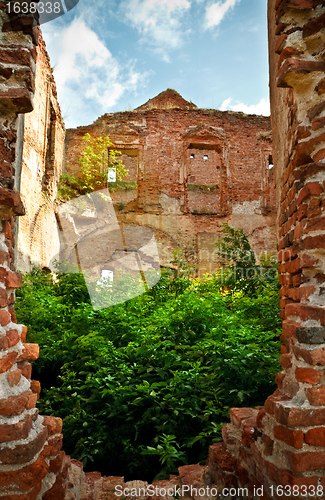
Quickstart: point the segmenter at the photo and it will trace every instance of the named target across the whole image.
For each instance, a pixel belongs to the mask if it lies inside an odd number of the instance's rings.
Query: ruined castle
[[[268,0],[268,10],[272,139],[278,210],[277,227],[281,314],[283,326],[280,364],[283,370],[276,377],[277,389],[260,408],[232,408],[230,414],[231,422],[223,428],[223,442],[211,445],[207,466],[183,466],[172,482],[179,484],[247,487],[251,499],[261,487],[264,499],[324,497],[325,479],[325,304],[324,300],[325,252],[325,101],[325,8],[323,0]],[[31,247],[30,228],[43,239],[42,216],[46,217],[55,199],[55,177],[60,171],[63,128],[51,78],[43,102],[45,112],[40,141],[26,143],[28,132],[28,114],[32,111],[35,92],[35,65],[41,56],[36,21],[32,15],[7,14],[5,4],[0,1],[1,36],[0,59],[0,144],[1,149],[0,210],[2,221],[0,240],[0,499],[5,500],[112,500],[114,487],[123,484],[123,477],[101,477],[99,473],[84,474],[81,464],[71,460],[62,450],[61,418],[39,416],[36,404],[40,390],[39,383],[31,379],[31,360],[38,359],[38,345],[26,343],[26,328],[16,323],[14,308],[15,290],[22,282],[15,270],[15,257],[29,264],[19,252],[14,217],[23,218],[27,212],[25,247],[22,251],[27,256]],[[137,164],[137,197],[126,201],[120,216],[149,221],[152,227],[161,219],[159,230],[168,235],[168,210],[187,221],[207,221],[202,232],[209,233],[215,219],[236,216],[235,206],[249,204],[255,217],[268,217],[267,185],[270,177],[262,177],[271,163],[267,119],[196,109],[192,106],[150,109],[150,101],[145,109],[119,115],[107,115],[96,122],[99,130],[111,130],[113,139],[124,154]],[[260,185],[248,190],[247,201],[236,190],[236,179],[245,178],[236,159],[237,150],[243,157],[242,168],[256,168],[260,160]],[[33,208],[22,181],[24,168],[35,169],[34,181],[40,195]],[[170,127],[170,120],[160,117],[169,115],[181,117],[175,141],[164,141],[159,127]],[[249,157],[236,148],[232,135],[236,133],[243,144],[250,140],[256,163],[249,165]],[[202,188],[197,185],[211,187],[208,211],[201,203]],[[209,179],[196,176],[201,162],[214,166],[208,169]],[[169,151],[174,151],[175,163],[163,168]],[[78,130],[68,132],[68,142],[77,144]],[[42,243],[35,243],[36,260],[42,256]],[[40,147],[48,162],[40,163],[36,147]],[[145,156],[152,158],[153,176]],[[285,494],[276,488],[280,485],[286,487]],[[25,147],[29,149],[29,155],[22,154]],[[199,123],[192,116],[202,117]],[[197,168],[192,170],[192,159]],[[157,191],[157,180],[162,186]]]
[[[62,171],[77,176],[80,172],[79,159],[85,144],[83,137],[88,132],[92,137],[108,136],[121,154],[119,158],[129,171],[124,179],[132,189],[114,189],[111,195],[120,225],[149,227],[154,233],[162,266],[169,266],[173,250],[183,248],[198,268],[199,275],[215,272],[219,265],[215,243],[219,238],[222,223],[227,221],[232,225],[243,228],[257,254],[274,252],[276,243],[275,219],[276,215],[275,188],[273,177],[271,124],[269,117],[199,108],[184,99],[174,90],[168,89],[133,111],[105,114],[91,125],[65,131],[48,56],[41,35],[37,50],[34,110],[24,116],[22,166],[19,176],[19,191],[26,211],[25,218],[18,219],[17,268],[25,273],[34,265],[47,268],[52,258],[60,254],[60,223],[57,210],[58,205],[57,190]]]

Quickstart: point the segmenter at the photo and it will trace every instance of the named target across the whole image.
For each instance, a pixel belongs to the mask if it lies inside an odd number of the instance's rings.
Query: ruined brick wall
[[[22,156],[22,164],[18,189],[26,211],[25,216],[17,220],[17,241],[16,264],[18,269],[24,272],[29,271],[32,265],[36,265],[40,267],[48,266],[49,261],[59,252],[59,229],[55,217],[54,211],[57,194],[57,187],[62,171],[65,129],[57,99],[55,84],[48,54],[39,29],[39,43],[36,49],[37,57],[35,83],[34,110],[24,116],[23,131],[24,136]]]
[[[325,245],[324,208],[325,113],[324,92],[325,8],[319,0],[269,0],[271,96],[275,173],[280,204],[278,221],[283,327],[281,364],[284,370],[277,375],[278,390],[267,399],[263,407],[255,409],[231,409],[231,423],[223,428],[224,442],[211,446],[206,481],[219,486],[248,488],[252,497],[263,486],[263,494],[256,494],[264,499],[282,497],[279,485],[286,486],[286,498],[313,497],[318,488],[325,487],[325,425],[324,369],[325,365],[324,249]],[[71,463],[61,451],[61,420],[39,416],[35,407],[40,385],[31,381],[30,361],[38,356],[37,345],[23,344],[27,329],[15,323],[14,292],[21,280],[14,270],[13,216],[24,214],[24,209],[15,187],[18,181],[22,147],[21,122],[16,113],[31,112],[35,63],[36,30],[33,18],[7,18],[4,4],[0,3],[1,36],[0,57],[0,113],[1,158],[0,212],[2,219],[0,238],[0,494],[6,500],[100,498],[85,488],[82,495],[82,471],[79,463]],[[248,200],[241,197],[238,180],[245,180],[250,170],[238,161],[236,170],[232,166],[238,152],[238,146],[248,142],[243,133],[251,130],[241,115],[197,110],[193,108],[184,110],[169,109],[169,120],[162,110],[149,109],[126,115],[140,120],[120,125],[104,116],[98,131],[117,131],[114,142],[124,151],[129,148],[138,150],[138,192],[134,210],[120,215],[126,220],[155,226],[157,219],[162,221],[156,233],[179,235],[177,229],[184,238],[197,229],[203,244],[207,244],[221,214],[199,215],[192,213],[187,198],[186,184],[195,184],[196,180],[187,181],[188,174],[195,176],[195,169],[190,169],[191,154],[212,154],[220,173],[208,169],[210,186],[219,183],[219,206],[227,220],[233,220],[238,206],[238,220],[247,203],[256,203],[263,196],[267,198],[271,180],[265,173],[271,151],[268,133],[261,133],[252,149],[256,156],[259,147],[261,169],[259,194],[248,189]],[[186,126],[179,142],[159,139],[159,129],[165,131],[178,121],[185,120]],[[242,134],[242,140],[226,150],[228,124]],[[100,495],[104,499],[120,478],[111,478]],[[203,127],[187,119],[192,114],[206,118]],[[87,485],[102,481],[96,472],[86,480]],[[140,128],[148,117],[153,135]],[[153,174],[144,158],[151,160],[156,169]],[[175,165],[166,163],[168,154],[176,158]],[[197,165],[208,161],[201,157]],[[218,116],[218,126],[211,120]],[[77,138],[73,148],[79,148]]]
[[[277,389],[259,409],[231,409],[231,423],[223,429],[224,443],[213,445],[210,454],[210,468],[213,480],[247,488],[253,495],[254,487],[264,487],[264,498],[280,498],[281,492],[280,484],[284,487],[289,498],[313,497],[313,493],[324,499],[325,485],[324,471],[325,467],[325,392],[324,379],[325,357],[325,225],[324,221],[325,195],[325,61],[325,3],[318,0],[268,0],[271,107],[273,137],[273,154],[279,204],[278,227],[278,238],[281,308],[283,327],[280,363],[283,369],[276,377]]]
[[[60,450],[62,439],[61,431],[62,423],[59,418],[41,417],[35,407],[40,390],[39,382],[31,380],[31,361],[38,358],[38,345],[25,343],[27,327],[17,324],[14,310],[15,290],[21,283],[21,276],[15,272],[14,255],[15,244],[14,225],[14,216],[23,215],[25,211],[17,189],[21,167],[22,137],[22,113],[29,113],[33,108],[36,49],[38,37],[36,20],[31,16],[7,15],[5,3],[0,2],[0,113],[0,146],[1,150],[0,169],[0,213],[1,217],[0,236],[0,495],[3,500],[34,500],[39,497],[47,500],[62,498],[64,490],[69,460]]]
[[[184,100],[176,91],[168,90],[132,112],[124,112],[104,115],[90,126],[67,130],[65,152],[65,169],[74,176],[80,172],[78,160],[84,147],[82,137],[87,133],[93,136],[109,136],[115,147],[123,153],[122,160],[128,165],[133,161],[129,180],[137,180],[137,190],[112,192],[112,199],[119,211],[118,216],[122,224],[147,225],[153,229],[157,240],[162,264],[167,265],[171,258],[171,250],[181,247],[194,254],[201,274],[215,271],[218,265],[214,243],[220,236],[220,225],[226,221],[235,226],[243,228],[257,253],[275,250],[275,191],[272,169],[268,168],[272,161],[272,142],[269,117],[249,116],[239,113],[200,109]]]

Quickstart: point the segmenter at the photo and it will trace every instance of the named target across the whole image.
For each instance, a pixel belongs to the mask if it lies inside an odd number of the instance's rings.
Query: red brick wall
[[[18,114],[30,112],[33,107],[36,49],[38,39],[37,24],[32,16],[7,15],[5,3],[0,1],[0,75],[2,86],[0,94],[0,147],[1,151],[0,170],[0,213],[1,217],[0,234],[0,495],[3,500],[34,500],[41,497],[48,500],[52,498],[48,490],[56,488],[56,499],[63,498],[65,486],[67,468],[69,461],[60,451],[62,439],[61,430],[62,422],[59,418],[39,416],[36,404],[40,390],[39,382],[31,380],[31,360],[37,359],[39,352],[38,345],[26,343],[26,327],[17,324],[14,308],[15,298],[15,289],[21,286],[21,276],[15,272],[14,255],[16,240],[14,232],[14,216],[23,215],[25,210],[16,188],[21,169],[22,131],[22,115],[18,119]]]
[[[324,163],[325,138],[324,69],[323,59],[325,39],[322,29],[325,10],[320,0],[269,0],[271,95],[275,174],[277,180],[279,205],[279,269],[282,284],[281,297],[283,324],[281,365],[283,369],[276,378],[278,390],[266,400],[262,409],[231,409],[231,422],[223,430],[224,442],[211,446],[209,461],[209,479],[218,485],[247,487],[252,496],[257,487],[264,487],[264,498],[278,498],[275,487],[282,485],[290,488],[294,499],[298,488],[303,495],[306,489],[324,485],[325,453],[324,429],[325,407],[324,371],[325,363],[324,250],[325,246],[324,207],[325,190]],[[47,500],[64,499],[69,461],[61,451],[61,419],[39,417],[35,405],[41,387],[31,379],[30,361],[38,357],[38,346],[25,343],[26,328],[17,324],[14,312],[14,291],[20,284],[20,277],[14,271],[14,253],[13,216],[25,213],[18,193],[14,191],[15,169],[19,167],[19,141],[17,113],[29,112],[32,107],[36,30],[32,19],[7,18],[2,4],[0,14],[2,26],[0,54],[3,76],[7,81],[8,90],[0,93],[0,104],[2,111],[0,136],[2,152],[0,197],[2,222],[0,237],[0,426],[0,492],[5,500],[12,500],[19,493],[24,500],[43,498]],[[172,108],[167,110],[157,109],[103,116],[93,126],[68,132],[68,158],[73,169],[73,160],[79,152],[81,135],[87,131],[110,136],[119,148],[138,148],[138,198],[134,220],[154,226],[157,216],[166,215],[160,236],[176,235],[182,226],[181,238],[190,241],[199,232],[202,241],[215,234],[217,215],[194,216],[188,213],[186,179],[190,172],[187,147],[198,143],[208,151],[207,145],[217,145],[220,152],[220,210],[244,218],[247,203],[256,202],[261,211],[274,208],[272,180],[267,169],[271,147],[266,118],[205,110]],[[17,40],[18,30],[21,44],[9,48],[13,31]],[[210,183],[213,171],[209,167],[205,181]],[[10,65],[19,63],[20,67],[12,74]],[[74,463],[70,470],[75,474],[79,466]],[[129,218],[127,210],[122,217]]]
[[[325,227],[324,220],[325,198],[325,115],[324,91],[325,7],[323,2],[318,0],[268,0],[271,107],[273,137],[273,155],[279,204],[278,229],[279,265],[283,327],[280,363],[283,369],[276,377],[278,388],[266,401],[263,407],[256,409],[231,409],[231,422],[223,430],[224,443],[213,446],[210,453],[210,467],[214,480],[247,488],[252,496],[255,487],[264,487],[264,498],[280,498],[282,484],[288,497],[312,497],[314,491],[324,499],[325,439],[325,390],[324,379],[325,357],[324,353],[325,335]]]
[[[270,132],[270,119],[266,117],[213,110],[174,108],[172,109],[153,109],[146,111],[123,112],[105,115],[89,126],[68,130],[66,140],[65,167],[69,173],[78,173],[80,169],[78,162],[83,145],[82,138],[87,132],[93,135],[108,135],[118,148],[121,143],[141,149],[143,157],[140,161],[144,174],[139,191],[139,207],[144,206],[145,210],[162,209],[159,205],[159,193],[163,192],[175,198],[179,198],[184,194],[186,186],[186,177],[180,175],[180,170],[192,150],[193,145],[201,144],[218,145],[222,150],[223,162],[227,168],[226,174],[229,203],[258,200],[261,195],[262,170],[261,165],[261,139]],[[209,180],[213,168],[211,160],[199,164],[196,157],[195,161],[199,169],[198,177],[207,183],[215,183]],[[202,150],[202,154],[214,155],[213,151]],[[215,165],[221,164],[221,159],[216,160]],[[218,129],[222,131],[218,137]]]
[[[121,163],[125,166],[128,171],[127,176],[123,177],[123,181],[128,181],[137,182],[137,178],[138,174],[137,171],[138,165],[137,150],[131,151],[129,155],[127,151],[128,150],[121,150],[121,155],[117,155],[117,160],[121,161]]]
[[[71,174],[78,174],[80,167],[78,162],[83,146],[82,137],[87,133],[96,136],[109,136],[117,149],[137,149],[137,173],[138,187],[137,192],[112,192],[112,200],[119,208],[124,207],[118,214],[121,222],[128,224],[143,224],[152,227],[159,245],[161,263],[166,266],[171,259],[171,250],[181,247],[189,252],[194,250],[200,273],[214,272],[219,263],[213,261],[214,243],[220,235],[221,224],[226,221],[245,230],[256,252],[275,250],[275,188],[268,162],[272,149],[269,117],[255,116],[215,110],[199,109],[178,97],[175,103],[175,91],[165,91],[144,106],[132,111],[104,115],[90,126],[67,130],[65,154],[65,167]],[[209,251],[209,260],[202,262],[199,257],[200,251]],[[135,173],[135,165],[132,163],[132,180]],[[127,166],[132,161],[124,155]],[[203,237],[208,232],[209,238]]]

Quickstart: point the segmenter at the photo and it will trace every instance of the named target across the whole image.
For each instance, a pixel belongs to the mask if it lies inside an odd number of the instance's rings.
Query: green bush
[[[251,247],[248,239],[243,230],[224,223],[221,232],[225,235],[216,244],[219,248],[219,257],[223,267],[217,273],[221,283],[225,287],[230,290],[243,292],[248,295],[256,297],[267,288],[272,290],[279,291],[279,285],[277,267],[277,259],[275,254],[260,254],[260,264],[257,263],[255,253]]]
[[[64,450],[75,458],[82,460],[89,470],[99,470],[107,474],[123,474],[128,478],[151,479],[164,467],[162,474],[173,473],[178,465],[205,460],[209,444],[220,439],[221,424],[229,419],[229,407],[261,405],[274,388],[274,378],[278,369],[279,343],[273,339],[278,335],[279,322],[278,293],[270,287],[259,288],[258,297],[252,297],[240,291],[228,292],[222,290],[219,276],[211,276],[202,281],[190,278],[187,272],[166,272],[152,290],[127,302],[96,312],[92,308],[82,276],[77,274],[58,274],[55,278],[36,270],[25,276],[23,287],[18,293],[16,309],[19,321],[28,326],[28,341],[39,343],[41,351],[40,359],[33,363],[33,377],[40,380],[43,389],[39,405],[41,414],[61,416],[64,421]],[[182,257],[177,255],[174,262],[182,264]]]

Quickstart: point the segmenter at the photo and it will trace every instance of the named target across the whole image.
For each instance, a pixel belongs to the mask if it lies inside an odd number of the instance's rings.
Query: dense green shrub
[[[279,326],[278,292],[270,286],[259,287],[259,294],[255,297],[240,291],[221,291],[220,276],[211,276],[201,282],[191,278],[185,273],[165,273],[158,284],[147,293],[122,304],[96,312],[92,309],[82,275],[73,274],[52,276],[36,270],[24,277],[24,284],[18,295],[16,309],[19,321],[28,325],[28,341],[40,343],[41,357],[33,366],[33,377],[41,381],[43,389],[39,406],[41,413],[60,416],[64,419],[64,450],[84,462],[87,466],[107,474],[125,474],[127,478],[152,479],[161,468],[160,463],[167,465],[169,473],[177,465],[205,460],[208,445],[219,439],[221,423],[228,420],[230,407],[260,405],[274,388],[274,377],[278,369],[279,346],[275,339]]]
[[[263,253],[258,256],[260,261],[258,265],[256,257],[247,237],[242,229],[235,228],[227,223],[223,223],[221,231],[224,235],[217,244],[219,247],[219,257],[223,267],[218,273],[219,278],[221,282],[228,290],[241,291],[247,295],[257,297],[266,288],[278,291],[279,287],[277,267],[277,259],[275,254],[267,254]]]

